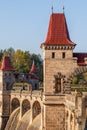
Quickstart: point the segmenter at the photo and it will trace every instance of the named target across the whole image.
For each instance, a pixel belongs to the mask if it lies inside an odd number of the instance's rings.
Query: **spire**
[[[36,69],[34,61],[34,59],[32,65],[30,72],[31,73],[36,73]]]
[[[60,44],[65,45],[75,45],[70,39],[67,25],[64,13],[52,13],[50,17],[49,28],[48,26],[48,31],[46,39],[44,43],[46,45],[62,45]]]
[[[52,10],[52,14],[53,12],[53,4],[51,8]]]
[[[4,56],[2,62],[2,64],[0,70],[5,70],[9,71],[13,70],[13,69],[10,58],[9,56]]]
[[[63,13],[65,13],[64,10],[65,12],[65,7],[63,5]]]

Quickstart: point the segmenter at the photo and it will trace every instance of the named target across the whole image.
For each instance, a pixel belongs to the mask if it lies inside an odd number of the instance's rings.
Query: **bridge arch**
[[[71,81],[73,77],[74,77],[80,74],[87,72],[87,66],[81,66],[83,67],[79,67],[74,70],[70,75],[68,79],[69,80]]]
[[[85,84],[86,86],[87,82],[87,66],[80,66],[74,70],[66,79],[65,83],[64,84],[66,87],[65,86],[65,91],[67,91],[67,86],[69,87],[69,91],[73,91],[77,90],[78,92],[78,86],[84,86],[86,90]],[[79,91],[81,91],[82,90],[83,92],[83,88],[80,88]],[[84,91],[85,91],[85,90],[84,89]]]
[[[22,102],[22,117],[31,107],[30,103],[28,99],[24,99]]]
[[[32,112],[33,119],[39,114],[41,113],[41,106],[39,102],[37,101],[36,101],[33,103]]]
[[[13,98],[11,102],[11,112],[12,112],[17,108],[20,106],[20,102],[18,98]]]

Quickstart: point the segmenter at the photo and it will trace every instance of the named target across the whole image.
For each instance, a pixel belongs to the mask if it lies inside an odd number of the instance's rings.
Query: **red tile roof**
[[[31,73],[35,73],[36,71],[36,69],[34,61],[33,60],[32,66],[30,72]]]
[[[31,79],[38,79],[38,75],[37,77],[34,73],[30,73],[29,76]]]
[[[2,64],[0,70],[5,70],[9,71],[13,70],[13,69],[10,58],[9,56],[4,56],[2,62]]]
[[[77,57],[77,61],[78,65],[86,65],[84,58],[87,58],[87,53],[73,53],[73,56],[76,57]]]
[[[43,43],[47,45],[51,45],[54,44],[52,45],[56,44],[54,45],[59,44],[61,45],[61,44],[65,45],[63,44],[68,45],[66,44],[71,45],[75,45],[70,39],[68,30],[66,21],[65,16],[63,13],[52,13],[52,15],[51,15],[49,24],[48,31],[46,39],[47,40]]]
[[[38,77],[33,73],[26,73],[25,72],[24,77],[26,77],[26,79],[38,79]],[[20,75],[20,73],[14,73],[15,78],[16,78],[17,80]],[[22,80],[23,80],[23,79],[22,78]]]

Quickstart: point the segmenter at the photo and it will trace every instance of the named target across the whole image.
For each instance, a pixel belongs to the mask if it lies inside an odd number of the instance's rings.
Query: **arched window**
[[[61,92],[61,78],[58,78],[58,92]]]
[[[61,78],[56,78],[55,89],[55,93],[57,93],[61,92]]]
[[[61,72],[58,72],[57,75],[54,75],[54,79],[56,79],[52,82],[54,82],[54,93],[60,93],[64,92],[64,86],[65,88],[64,84],[65,80],[65,75],[62,75]]]

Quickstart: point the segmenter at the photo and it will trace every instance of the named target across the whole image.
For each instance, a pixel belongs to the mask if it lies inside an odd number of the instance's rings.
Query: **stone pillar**
[[[69,114],[68,110],[66,110],[65,119],[65,130],[68,130],[68,122]]]
[[[68,129],[66,130],[70,130],[70,112],[69,110],[68,121]]]
[[[43,130],[46,130],[46,105],[44,103],[44,120],[43,124],[44,126]]]
[[[32,124],[33,118],[33,103],[31,101],[31,119],[30,124]]]
[[[3,93],[2,102],[2,116],[1,114],[2,121],[1,126],[1,130],[4,130],[10,115],[10,94],[6,92],[7,93]]]
[[[44,105],[42,105],[41,110],[41,124],[42,130],[44,130],[45,126],[44,125]]]
[[[20,97],[20,120],[22,117],[22,99]]]

